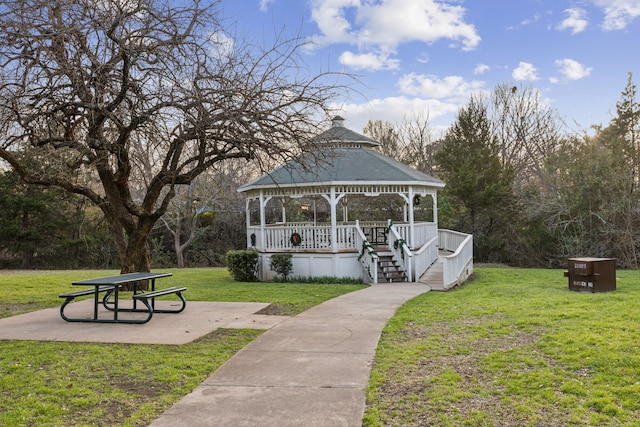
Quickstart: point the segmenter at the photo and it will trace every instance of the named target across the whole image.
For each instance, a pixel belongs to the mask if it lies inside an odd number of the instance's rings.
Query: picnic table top
[[[124,274],[84,280],[73,282],[72,285],[112,285],[138,281],[141,280],[150,280],[165,277],[172,276],[172,273],[137,272],[135,273],[130,273]]]

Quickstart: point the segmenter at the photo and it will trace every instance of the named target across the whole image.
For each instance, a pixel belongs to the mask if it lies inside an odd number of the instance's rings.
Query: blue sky
[[[459,107],[466,104],[471,93],[481,91],[490,92],[498,83],[531,86],[540,91],[543,100],[551,105],[574,131],[586,130],[592,125],[607,124],[615,113],[615,104],[626,84],[628,72],[634,73],[634,82],[640,85],[640,0],[273,0],[222,0],[221,5],[226,19],[237,35],[257,40],[266,39],[281,31],[291,36],[301,35],[313,42],[302,54],[308,66],[317,72],[334,71],[358,75],[360,83],[336,107],[350,128],[360,132],[368,120],[378,119],[399,123],[404,115],[427,114],[436,132],[451,124]]]

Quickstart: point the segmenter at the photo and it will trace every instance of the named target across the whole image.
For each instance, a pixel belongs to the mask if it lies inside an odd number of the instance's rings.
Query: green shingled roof
[[[334,126],[316,137],[320,144],[327,144],[327,149],[322,151],[323,156],[320,160],[317,154],[308,153],[296,160],[291,161],[276,169],[240,187],[238,191],[242,192],[258,188],[272,188],[276,186],[308,186],[316,184],[359,184],[368,183],[397,184],[412,184],[439,187],[444,187],[443,182],[426,174],[411,168],[404,164],[381,154],[371,148],[379,145],[375,140],[359,134],[341,126],[342,119],[338,117],[334,121]]]

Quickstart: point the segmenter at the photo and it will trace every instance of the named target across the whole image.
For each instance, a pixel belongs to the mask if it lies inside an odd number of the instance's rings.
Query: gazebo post
[[[337,201],[335,192],[335,188],[333,185],[330,190],[330,198],[329,202],[330,206],[331,224],[331,249],[333,253],[338,253],[337,240],[337,211],[336,213]]]
[[[251,221],[250,216],[251,218],[250,206],[251,198],[247,197],[246,199],[245,197],[245,209],[246,217],[245,222],[246,220],[246,230],[250,230],[251,226]],[[251,240],[251,236],[248,232],[247,235],[247,246],[248,248],[252,247]]]
[[[259,200],[260,210],[260,237],[261,246],[260,250],[264,251],[266,247],[266,243],[265,241],[266,235],[265,228],[266,224],[265,205],[266,204],[263,190],[260,190]]]
[[[414,209],[413,202],[414,197],[413,186],[409,186],[408,193],[408,203],[409,225],[409,248],[414,248],[415,237],[414,216]]]
[[[280,201],[281,201],[282,211],[282,222],[284,223],[288,222],[286,220],[286,211],[285,202],[285,198],[281,198]]]
[[[345,197],[343,197],[343,220],[346,224],[348,221],[348,199]]]
[[[433,216],[433,222],[434,222],[436,226],[436,231],[438,228],[438,221],[437,202],[437,192],[433,192],[432,194],[433,208],[432,206]]]

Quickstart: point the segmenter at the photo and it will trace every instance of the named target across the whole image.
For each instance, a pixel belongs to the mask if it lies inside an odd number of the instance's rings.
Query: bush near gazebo
[[[258,252],[254,250],[235,250],[233,251],[228,251],[226,255],[226,260],[227,268],[234,280],[242,282],[253,282],[257,281]]]
[[[281,279],[286,282],[293,268],[292,261],[292,254],[275,254],[271,256],[270,263],[270,269],[279,275],[280,275]]]

